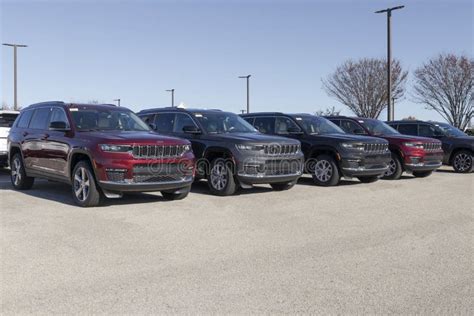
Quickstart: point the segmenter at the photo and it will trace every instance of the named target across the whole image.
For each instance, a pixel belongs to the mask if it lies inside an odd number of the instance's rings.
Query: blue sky
[[[392,1],[277,1],[215,1],[204,0],[188,1],[134,1],[90,0],[54,1],[0,0],[1,42],[21,42],[30,46],[19,50],[19,103],[24,105],[47,100],[61,100],[79,102],[94,100],[113,104],[113,99],[121,98],[123,105],[135,110],[156,106],[170,105],[170,96],[165,89],[176,88],[176,103],[184,102],[187,106],[217,108],[238,112],[246,106],[245,81],[236,77],[251,73],[251,111],[313,112],[333,106],[350,115],[343,105],[328,96],[322,88],[321,79],[325,77],[347,58],[386,57],[386,17],[372,12],[394,5],[405,4],[406,8],[393,14],[393,54],[407,70],[413,70],[423,62],[441,52],[449,52],[473,55],[473,42],[474,10],[472,1],[410,1],[406,0]],[[1,101],[13,104],[13,56],[11,48],[1,47]],[[411,101],[410,92],[411,77],[405,99],[396,105],[396,119],[411,115],[425,119],[439,119],[438,115]]]

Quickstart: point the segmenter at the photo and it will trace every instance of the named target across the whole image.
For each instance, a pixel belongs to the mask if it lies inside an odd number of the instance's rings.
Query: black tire
[[[462,150],[455,153],[452,159],[452,164],[453,168],[456,173],[468,173],[472,172],[473,168],[473,153],[467,150]]]
[[[18,190],[27,190],[32,188],[35,179],[32,177],[27,177],[22,157],[20,153],[15,153],[11,159],[10,168],[11,166],[10,174],[11,182],[14,188]]]
[[[390,180],[396,180],[400,179],[403,172],[403,168],[402,163],[398,155],[392,152],[391,155],[391,160],[389,163],[389,169],[384,173],[383,178],[383,179]]]
[[[211,163],[211,167],[207,176],[208,185],[210,190],[212,194],[220,196],[227,196],[235,194],[237,189],[237,185],[234,177],[232,168],[230,160],[228,160],[221,158],[215,158]]]
[[[340,175],[338,167],[336,162],[334,158],[328,155],[324,154],[316,157],[315,163],[314,164],[314,168],[312,172],[312,177],[315,184],[321,186],[334,186],[338,184],[340,180]]]
[[[358,177],[359,181],[363,183],[372,183],[378,181],[379,177],[380,176],[365,176],[361,177]]]
[[[419,172],[414,171],[413,174],[414,177],[421,178],[427,177],[432,174],[432,171],[417,171]]]
[[[74,167],[71,179],[72,185],[72,193],[75,203],[82,207],[91,207],[99,205],[100,201],[101,195],[96,183],[94,173],[92,168],[87,161],[82,160],[77,163]]]
[[[189,187],[177,189],[173,190],[161,191],[161,193],[164,199],[172,201],[173,200],[181,200],[187,197],[190,191],[191,187],[190,185]]]
[[[281,191],[288,190],[294,187],[297,181],[293,181],[289,182],[277,183],[272,183],[270,184],[273,190],[277,191]]]

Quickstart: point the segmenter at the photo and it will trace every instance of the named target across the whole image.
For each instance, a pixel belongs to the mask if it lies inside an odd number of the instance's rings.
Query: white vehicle
[[[6,166],[7,164],[8,153],[7,140],[10,129],[13,124],[19,113],[18,111],[14,111],[0,110],[0,167]]]

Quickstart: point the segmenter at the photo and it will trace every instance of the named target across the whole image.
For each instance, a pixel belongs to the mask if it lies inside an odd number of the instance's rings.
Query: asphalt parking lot
[[[397,181],[379,181],[370,185],[345,180],[340,187],[326,188],[312,186],[309,178],[303,179],[293,190],[273,193],[269,186],[262,186],[231,197],[217,197],[208,195],[205,182],[196,183],[190,196],[183,201],[166,202],[157,194],[134,194],[119,200],[110,200],[104,207],[85,209],[74,206],[69,186],[39,180],[31,191],[12,191],[6,171],[0,172],[1,238],[1,293],[2,314],[27,313],[364,313],[470,314],[474,310],[473,187],[474,174],[455,174],[447,167],[427,178],[416,179],[408,175]]]

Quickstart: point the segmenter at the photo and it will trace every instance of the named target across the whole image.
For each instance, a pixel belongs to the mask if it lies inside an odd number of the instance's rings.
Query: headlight
[[[364,144],[360,143],[342,143],[341,145],[345,148],[347,149],[360,151],[364,151]]]
[[[252,145],[242,144],[236,144],[236,148],[239,150],[254,151],[258,151],[263,149],[263,147],[261,146]]]
[[[405,146],[413,148],[423,149],[424,147],[422,143],[411,142],[408,142],[404,143]]]
[[[192,149],[192,148],[190,144],[185,144],[187,145],[183,145],[183,154],[190,152]]]
[[[127,153],[132,151],[132,146],[130,145],[124,145],[106,144],[100,144],[99,146],[102,151],[107,152],[108,152]]]

